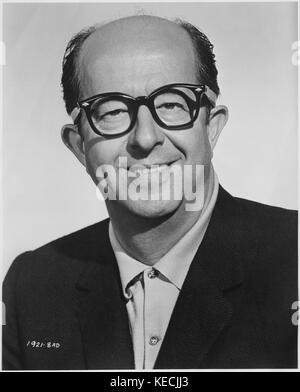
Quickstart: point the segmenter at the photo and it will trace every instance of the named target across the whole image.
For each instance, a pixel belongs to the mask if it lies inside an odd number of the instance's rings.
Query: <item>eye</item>
[[[187,111],[186,105],[184,105],[178,102],[167,102],[155,107],[158,109],[164,109],[171,110],[180,109],[186,111]]]
[[[192,111],[189,105],[191,100],[187,94],[180,90],[175,90],[173,91],[164,92],[155,97],[155,101],[154,101],[156,113],[161,121],[168,125],[179,125],[191,122]]]
[[[117,100],[110,100],[106,101],[103,101],[105,102],[99,101],[95,102],[92,108],[92,116],[94,120],[98,122],[109,121],[118,121],[119,119],[123,119],[126,114],[128,114],[128,108],[126,104]]]
[[[99,120],[103,120],[103,119],[111,117],[111,118],[116,117],[124,113],[126,113],[129,111],[122,109],[118,109],[103,113],[99,113]]]
[[[175,91],[173,92],[169,92],[163,93],[156,97],[155,100],[155,105],[156,109],[160,112],[172,113],[179,112],[188,112],[189,110],[188,104],[187,101],[186,96],[183,92],[179,91]]]

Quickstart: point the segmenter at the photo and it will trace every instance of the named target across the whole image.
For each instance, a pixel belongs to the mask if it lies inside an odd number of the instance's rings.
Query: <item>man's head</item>
[[[174,23],[164,19],[150,16],[136,16],[118,20],[99,27],[93,27],[79,34],[70,43],[65,54],[62,82],[67,111],[70,114],[78,102],[102,93],[120,92],[133,97],[148,96],[155,90],[163,86],[175,83],[200,84],[208,86],[217,96],[219,92],[216,70],[212,46],[206,37],[191,25],[181,22]],[[148,107],[140,104],[135,123],[130,132],[112,138],[108,138],[95,133],[82,109],[77,124],[64,127],[62,136],[65,143],[86,167],[93,180],[98,184],[97,171],[98,167],[104,164],[118,168],[120,156],[127,158],[127,167],[123,167],[129,174],[137,164],[147,168],[153,165],[163,165],[171,170],[174,164],[183,168],[186,165],[203,165],[209,168],[213,150],[219,134],[227,119],[227,110],[223,107],[217,107],[209,111],[202,105],[196,120],[186,129],[175,130],[165,129],[155,121]],[[159,216],[173,212],[183,203],[178,200],[143,201],[128,200],[117,203],[136,214],[150,217]]]

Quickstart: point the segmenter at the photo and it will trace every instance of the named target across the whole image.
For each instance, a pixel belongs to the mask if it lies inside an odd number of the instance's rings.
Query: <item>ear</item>
[[[212,149],[213,151],[220,135],[222,130],[227,122],[228,118],[228,110],[227,106],[219,105],[217,106],[211,110],[209,118],[207,127],[208,131],[208,135],[209,141]]]
[[[80,134],[77,125],[71,124],[67,124],[62,127],[61,134],[61,136],[62,140],[66,146],[70,149],[79,161],[85,166],[86,166],[85,154],[84,141],[83,137]]]

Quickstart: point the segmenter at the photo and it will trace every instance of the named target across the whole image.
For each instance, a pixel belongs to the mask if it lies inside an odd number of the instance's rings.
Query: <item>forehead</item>
[[[84,43],[78,61],[80,76],[82,98],[105,91],[119,91],[131,94],[149,92],[163,84],[181,82],[196,83],[196,64],[193,46],[190,38],[184,29],[174,23],[158,18],[151,17],[145,18],[134,17],[111,23],[102,27],[91,35]]]

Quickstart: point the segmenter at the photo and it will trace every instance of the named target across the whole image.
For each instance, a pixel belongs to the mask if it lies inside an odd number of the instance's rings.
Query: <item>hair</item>
[[[176,19],[175,22],[180,26],[187,32],[191,39],[194,49],[196,56],[196,62],[198,70],[197,75],[198,83],[207,85],[218,96],[220,92],[217,79],[218,73],[216,66],[215,55],[213,51],[214,47],[206,35],[200,31],[197,27],[187,22],[180,19]]]
[[[63,96],[67,113],[70,114],[76,105],[79,99],[80,87],[80,77],[78,67],[78,59],[82,46],[88,37],[92,35],[101,25],[99,23],[82,30],[71,38],[66,48],[63,59],[61,84],[63,92]],[[215,56],[213,52],[213,46],[205,34],[191,24],[180,19],[176,19],[174,22],[185,30],[191,39],[196,54],[197,70],[197,78],[199,83],[207,85],[218,96],[220,92],[217,80],[218,71],[217,70],[215,60]]]
[[[78,33],[72,37],[67,46],[64,54],[62,66],[62,73],[61,84],[63,92],[63,96],[67,113],[70,114],[74,108],[77,104],[79,97],[80,85],[80,81],[79,72],[77,64],[78,58],[83,44],[90,35],[98,29],[98,25],[94,25],[82,30]]]

